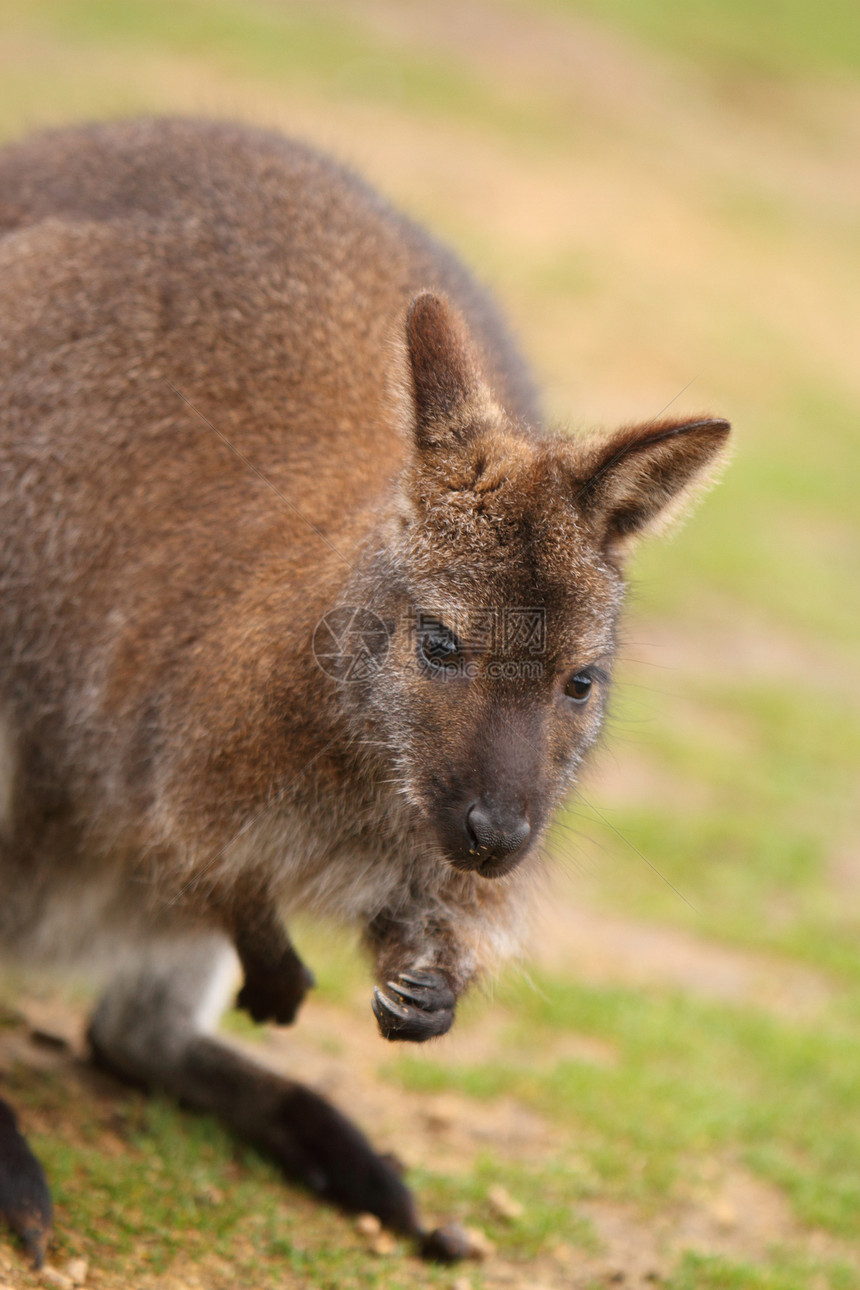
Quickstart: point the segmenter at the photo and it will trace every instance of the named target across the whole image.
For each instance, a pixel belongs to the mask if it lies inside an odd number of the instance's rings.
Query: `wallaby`
[[[425,1231],[399,1172],[321,1097],[254,1064],[212,1033],[234,987],[235,949],[245,975],[238,1001],[256,1018],[291,1023],[312,978],[292,947],[282,919],[299,907],[359,926],[377,965],[372,1009],[386,1039],[420,1041],[447,1031],[464,988],[520,943],[538,868],[536,844],[602,725],[622,595],[624,554],[635,539],[669,519],[711,472],[730,431],[723,419],[665,420],[577,438],[544,430],[529,373],[495,308],[454,256],[350,173],[309,148],[255,128],[189,120],[148,120],[51,132],[0,153],[0,623],[0,945],[7,961],[45,963],[86,958],[109,978],[89,1028],[94,1058],[116,1074],[215,1113],[319,1194],[412,1236],[428,1257],[456,1258],[457,1234]],[[0,1213],[40,1263],[52,1226],[48,1185],[8,1106],[0,1101]]]

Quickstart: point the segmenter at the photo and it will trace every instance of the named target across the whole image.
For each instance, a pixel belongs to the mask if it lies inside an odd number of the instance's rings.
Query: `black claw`
[[[372,1006],[374,1011],[378,1018],[385,1016],[392,1016],[407,1022],[411,1017],[414,1010],[404,1006],[400,1005],[383,993],[378,987],[374,987]]]
[[[391,991],[401,999],[410,1001],[421,1005],[426,997],[426,991],[415,990],[405,986],[399,985],[392,981],[385,981],[386,988]]]
[[[456,1002],[456,997],[441,974],[418,985],[411,976],[403,974],[395,981],[386,981],[386,987],[402,998],[413,1002],[418,1006],[428,1011],[452,1010]]]
[[[386,1039],[420,1042],[446,1033],[453,1021],[455,997],[446,980],[441,974],[413,974],[400,974],[396,981],[386,981],[386,986],[396,997],[392,997],[377,987],[373,991],[372,1007],[382,1034]]]
[[[440,981],[444,980],[440,973],[432,972],[417,972],[413,971],[399,974],[398,979],[406,984],[418,987],[433,987],[438,985]]]

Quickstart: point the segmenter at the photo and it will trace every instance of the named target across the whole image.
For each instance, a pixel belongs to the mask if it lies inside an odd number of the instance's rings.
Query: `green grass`
[[[537,986],[509,983],[497,1001],[512,1014],[506,1059],[453,1070],[420,1055],[405,1055],[390,1067],[390,1078],[409,1088],[436,1092],[453,1089],[482,1102],[512,1096],[556,1122],[589,1165],[590,1186],[574,1173],[566,1180],[569,1200],[593,1190],[652,1209],[682,1197],[705,1159],[737,1159],[780,1188],[789,1199],[799,1221],[850,1239],[855,1235],[859,1192],[860,1112],[856,1092],[860,1039],[834,1021],[830,1030],[790,1025],[754,1011],[705,1004],[677,994],[588,987],[539,978]],[[565,1058],[536,1066],[531,1054],[551,1054],[559,1034],[571,1032],[605,1041],[617,1055],[617,1061],[603,1065]]]
[[[822,1290],[851,1290],[856,1281],[856,1269],[846,1264],[833,1261],[811,1261],[775,1255],[769,1267],[765,1268],[748,1263],[737,1263],[718,1257],[706,1257],[690,1253],[685,1255],[678,1271],[666,1284],[669,1290],[795,1290],[799,1286],[814,1285]]]
[[[697,931],[711,939],[771,953],[828,974],[847,1015],[857,1017],[860,1000],[860,918],[855,901],[846,899],[833,878],[834,855],[855,836],[854,795],[860,752],[860,726],[849,704],[811,679],[808,693],[786,684],[733,684],[728,661],[724,681],[688,682],[682,694],[631,690],[619,699],[612,737],[659,765],[668,785],[666,799],[603,809],[588,790],[563,816],[569,831],[559,835],[559,846],[570,849],[569,828],[581,835],[580,852],[593,858],[588,897],[609,909]]]

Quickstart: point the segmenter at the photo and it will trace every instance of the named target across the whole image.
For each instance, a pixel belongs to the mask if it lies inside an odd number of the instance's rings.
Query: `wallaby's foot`
[[[199,1078],[218,1081],[228,1100],[221,1103],[221,1115],[243,1137],[251,1141],[280,1165],[288,1177],[304,1184],[321,1197],[353,1213],[373,1213],[389,1229],[411,1239],[422,1259],[452,1264],[473,1254],[468,1236],[456,1223],[428,1231],[420,1222],[414,1197],[401,1178],[401,1168],[391,1159],[377,1152],[359,1129],[327,1101],[309,1089],[258,1068],[217,1041],[202,1038],[188,1051],[189,1088],[196,1087]]]
[[[52,1203],[43,1170],[18,1128],[15,1114],[4,1101],[0,1100],[0,1217],[20,1239],[38,1269],[43,1264],[52,1224]]]
[[[372,1002],[372,1007],[382,1034],[385,1039],[421,1042],[446,1033],[453,1023],[456,998],[447,978],[441,971],[410,971],[401,973],[394,979],[385,982],[385,990],[375,987]]]
[[[189,1091],[209,1082],[220,1090],[210,1104],[241,1137],[250,1141],[279,1164],[288,1178],[304,1184],[317,1195],[351,1213],[372,1213],[389,1229],[411,1239],[419,1255],[430,1262],[455,1263],[473,1252],[467,1235],[456,1223],[429,1231],[421,1224],[413,1194],[401,1179],[401,1168],[389,1158],[377,1152],[357,1126],[317,1093],[258,1067],[218,1042],[201,1037],[189,1050],[186,1061]]]
[[[362,1132],[326,1100],[309,1089],[262,1068],[218,1040],[201,1035],[191,1036],[176,1066],[153,1080],[151,1072],[142,1073],[149,1086],[165,1088],[186,1104],[218,1115],[240,1139],[251,1143],[281,1167],[288,1180],[301,1183],[318,1196],[352,1213],[373,1213],[389,1229],[411,1239],[422,1258],[439,1262],[453,1262],[468,1256],[468,1240],[456,1225],[429,1231],[421,1225],[413,1196],[402,1180],[397,1164],[375,1151]],[[126,1081],[135,1082],[125,1061],[119,1061],[99,1045],[97,1036],[91,1033],[94,1061]]]
[[[243,1092],[263,1095],[259,1111],[238,1128],[281,1166],[288,1177],[303,1183],[320,1196],[353,1213],[374,1213],[387,1228],[420,1241],[424,1237],[412,1194],[402,1180],[397,1165],[375,1151],[362,1132],[326,1100],[300,1084],[293,1084],[274,1075],[266,1076],[239,1060],[233,1071],[248,1077],[250,1086]],[[225,1053],[210,1049],[204,1060],[225,1061]],[[200,1048],[198,1058],[207,1050]]]
[[[193,942],[158,946],[138,965],[129,964],[115,979],[93,1013],[89,1035],[95,1061],[126,1082],[166,1092],[187,1106],[218,1116],[240,1139],[253,1144],[280,1166],[284,1174],[348,1211],[373,1213],[389,1228],[411,1239],[424,1258],[449,1262],[465,1256],[469,1246],[459,1229],[452,1227],[429,1232],[420,1222],[414,1200],[395,1163],[376,1152],[360,1130],[318,1094],[264,1067],[200,1028],[213,1022],[231,989],[233,959],[223,957],[224,943],[212,937]]]

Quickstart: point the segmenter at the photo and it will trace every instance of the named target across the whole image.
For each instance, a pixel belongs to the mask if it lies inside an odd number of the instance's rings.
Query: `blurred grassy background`
[[[54,122],[146,112],[231,115],[279,127],[328,147],[454,244],[498,293],[544,385],[548,416],[573,427],[706,408],[735,421],[736,457],[722,484],[673,544],[648,547],[636,561],[625,659],[606,753],[553,835],[559,877],[533,976],[502,981],[492,1004],[474,1002],[459,1024],[485,1039],[398,1058],[374,1048],[366,1078],[413,1108],[447,1096],[468,1116],[483,1104],[513,1104],[551,1126],[550,1143],[522,1152],[492,1140],[459,1171],[439,1158],[418,1177],[435,1207],[488,1225],[523,1284],[604,1285],[600,1251],[615,1251],[620,1223],[633,1250],[618,1264],[634,1285],[642,1249],[672,1287],[847,1287],[860,1283],[860,954],[860,878],[857,471],[860,418],[860,23],[855,0],[692,0],[671,7],[656,0],[325,0],[0,0],[0,135],[7,139]],[[150,1284],[180,1256],[161,1219],[186,1196],[189,1171],[225,1168],[212,1135],[188,1129],[164,1106],[106,1171],[92,1154],[58,1146],[49,1129],[64,1104],[58,1090],[26,1080],[67,1229],[101,1268],[92,1284]],[[335,1218],[302,1208],[303,1248],[272,1176],[242,1158],[241,1204],[189,1218],[232,1268],[223,1284],[401,1284],[449,1284],[452,1276],[401,1263],[373,1269]],[[366,981],[309,930],[323,981],[320,1006],[367,1031]],[[173,1171],[153,1216],[135,1181],[153,1141]],[[524,1218],[506,1226],[481,1198],[498,1177],[527,1205]],[[248,1206],[275,1217],[249,1252],[236,1235]],[[496,1284],[492,1266],[471,1281]]]

